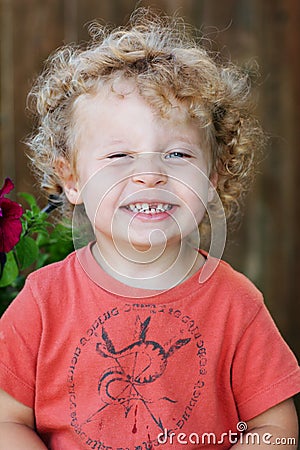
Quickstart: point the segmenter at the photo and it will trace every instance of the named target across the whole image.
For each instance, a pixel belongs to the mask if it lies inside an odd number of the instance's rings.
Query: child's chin
[[[158,252],[162,252],[173,246],[180,245],[181,241],[181,236],[167,236],[159,230],[156,230],[149,234],[149,238],[144,240],[132,238],[130,241],[131,245],[135,250],[144,252],[152,250]]]

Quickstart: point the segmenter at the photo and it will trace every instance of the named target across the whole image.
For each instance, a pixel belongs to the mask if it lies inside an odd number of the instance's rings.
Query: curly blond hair
[[[58,50],[47,60],[44,71],[38,78],[29,95],[29,106],[38,120],[37,130],[27,141],[31,151],[31,161],[42,177],[42,186],[53,200],[62,198],[64,203],[68,203],[63,193],[62,181],[56,171],[56,161],[62,157],[72,160],[72,117],[74,101],[80,96],[97,89],[100,81],[108,81],[120,76],[134,80],[141,96],[163,116],[167,115],[173,98],[187,106],[190,116],[198,120],[200,126],[205,128],[210,143],[213,168],[218,174],[217,190],[222,202],[227,218],[234,218],[238,215],[240,202],[251,183],[253,176],[255,155],[264,143],[264,135],[253,113],[253,106],[251,101],[249,76],[230,62],[219,62],[219,54],[214,54],[205,48],[201,40],[196,40],[182,19],[164,16],[147,9],[141,8],[135,11],[127,25],[112,30],[95,22],[89,28],[91,40],[84,48],[77,46],[65,46]]]

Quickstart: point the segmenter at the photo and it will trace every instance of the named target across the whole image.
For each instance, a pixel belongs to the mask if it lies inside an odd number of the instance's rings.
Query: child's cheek
[[[86,175],[83,183],[81,195],[85,206],[86,211],[90,220],[94,219],[96,215],[102,214],[106,213],[108,209],[111,210],[118,204],[119,194],[124,179],[127,179],[120,173],[116,173],[115,171],[111,171],[109,167],[102,167],[93,174],[87,177]]]
[[[202,202],[206,206],[208,198],[208,190],[211,184],[206,172],[203,170],[195,166],[191,166],[179,171],[176,175],[173,171],[172,177],[173,183],[177,186],[176,190],[178,194],[187,204],[191,206],[198,202]]]

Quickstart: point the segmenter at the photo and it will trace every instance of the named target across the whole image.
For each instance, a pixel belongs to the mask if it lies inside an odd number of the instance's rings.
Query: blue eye
[[[187,154],[183,152],[178,151],[175,151],[171,152],[167,154],[166,154],[165,158],[169,159],[178,158],[191,158],[191,155]]]

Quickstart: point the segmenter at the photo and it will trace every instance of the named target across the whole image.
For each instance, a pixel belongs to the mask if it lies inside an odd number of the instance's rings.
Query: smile
[[[151,203],[137,203],[133,204],[130,204],[124,207],[128,210],[135,213],[153,214],[157,214],[164,213],[171,210],[174,206],[170,204],[157,203],[159,204]]]

